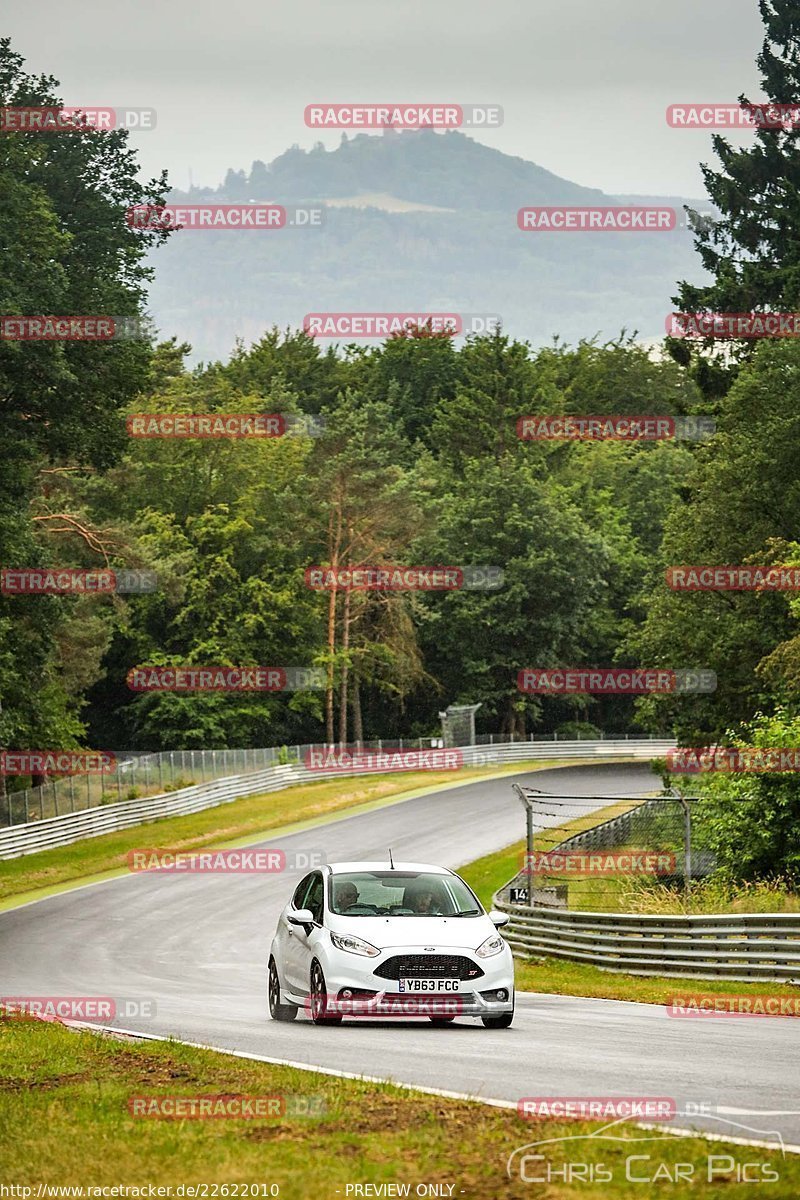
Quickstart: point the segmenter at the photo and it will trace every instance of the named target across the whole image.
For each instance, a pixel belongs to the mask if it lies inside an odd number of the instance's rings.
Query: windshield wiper
[[[459,917],[478,915],[480,915],[480,910],[475,908],[467,910],[461,911],[453,915]]]

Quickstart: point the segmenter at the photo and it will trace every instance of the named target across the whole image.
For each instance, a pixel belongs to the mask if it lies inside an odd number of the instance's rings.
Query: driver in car
[[[349,881],[339,885],[336,891],[336,895],[337,911],[342,913],[354,905],[358,904],[359,898],[359,894],[355,884]]]
[[[439,911],[439,907],[436,903],[434,893],[431,889],[423,889],[414,893],[410,900],[410,906],[414,913],[424,915],[440,915]]]

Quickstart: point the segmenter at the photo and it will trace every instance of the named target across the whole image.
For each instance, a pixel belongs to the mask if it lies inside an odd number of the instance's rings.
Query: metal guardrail
[[[800,981],[800,914],[677,915],[673,916],[599,913],[551,909],[527,909],[496,900],[496,906],[511,916],[511,921],[502,931],[513,951],[523,957],[551,957],[589,963],[613,972],[674,977],[725,978],[735,980]]]
[[[231,802],[244,796],[275,791],[306,782],[380,772],[380,767],[367,773],[360,768],[346,771],[310,770],[300,763],[288,763],[140,799],[118,801],[77,812],[16,825],[0,830],[0,860],[9,859],[158,820],[164,817],[194,812]],[[536,759],[650,759],[663,756],[674,747],[674,741],[651,739],[618,739],[597,741],[521,742],[459,748],[464,766],[496,766]]]

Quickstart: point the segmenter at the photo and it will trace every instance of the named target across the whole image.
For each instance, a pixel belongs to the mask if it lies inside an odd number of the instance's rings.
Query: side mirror
[[[314,916],[310,909],[299,909],[287,914],[287,920],[290,924],[307,928],[314,924]]]
[[[498,910],[491,910],[488,915],[494,926],[499,929],[505,926],[509,923],[510,919],[509,915]]]

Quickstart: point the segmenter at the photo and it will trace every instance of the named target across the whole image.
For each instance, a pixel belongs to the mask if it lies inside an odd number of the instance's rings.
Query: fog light
[[[508,993],[506,989],[499,989],[496,994],[498,1001],[503,1002],[508,999]]]
[[[353,991],[348,988],[344,988],[340,993],[341,999],[351,999],[353,996]]]

